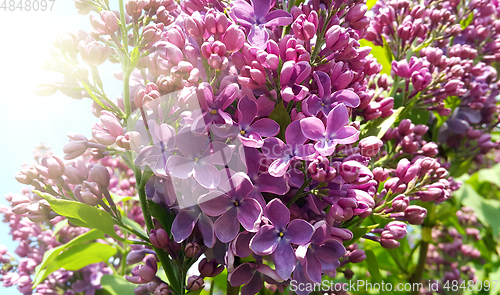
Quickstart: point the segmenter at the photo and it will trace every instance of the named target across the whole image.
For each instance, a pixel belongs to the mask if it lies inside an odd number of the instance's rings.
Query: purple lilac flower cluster
[[[92,138],[69,133],[70,141],[64,148],[66,163],[57,156],[42,157],[37,165],[23,169],[16,177],[19,182],[32,186],[40,193],[12,200],[13,212],[27,215],[32,222],[52,222],[64,213],[53,205],[62,200],[109,214],[118,234],[105,232],[121,242],[132,243],[118,260],[121,265],[128,262],[126,280],[137,285],[135,294],[181,294],[199,291],[208,279],[228,270],[228,293],[241,288],[242,294],[256,294],[264,287],[281,291],[293,280],[300,283],[320,283],[324,275],[334,279],[338,270],[352,277],[348,264],[360,262],[367,258],[358,240],[372,240],[384,248],[399,248],[406,235],[408,225],[422,225],[430,208],[449,199],[460,186],[453,178],[461,161],[477,160],[499,144],[492,142],[490,133],[498,123],[496,53],[497,4],[478,1],[431,2],[424,6],[408,1],[378,1],[369,15],[367,5],[359,1],[282,1],[260,0],[211,1],[131,0],[114,12],[106,2],[74,1],[81,14],[90,13],[91,32],[65,33],[54,42],[56,48],[45,68],[61,73],[63,81],[42,84],[36,92],[47,96],[59,91],[75,99],[92,98],[92,113],[101,121],[92,126]],[[108,61],[121,64],[122,95],[113,101],[105,94],[97,66]],[[116,196],[130,196],[138,195],[140,203],[115,202]],[[186,270],[199,260],[199,274],[188,276]],[[383,46],[387,57],[371,54],[376,45]],[[427,115],[419,125],[412,116],[416,111]],[[125,215],[137,222],[133,228],[122,220]],[[167,275],[168,282],[160,278],[158,261]],[[483,36],[479,39],[471,38],[471,29]]]

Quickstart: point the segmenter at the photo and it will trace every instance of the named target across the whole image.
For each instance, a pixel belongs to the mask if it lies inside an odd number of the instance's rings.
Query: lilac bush
[[[499,229],[487,207],[500,208],[499,196],[489,194],[469,210],[473,193],[489,191],[483,185],[500,186],[500,181],[479,169],[492,166],[495,152],[500,148],[497,127],[500,117],[497,69],[500,61],[500,2],[457,0],[419,2],[403,0],[356,1],[184,0],[118,0],[118,12],[106,1],[79,1],[74,2],[80,14],[90,14],[91,31],[60,35],[46,67],[60,74],[62,81],[40,85],[36,93],[46,96],[59,91],[73,98],[92,99],[92,113],[101,120],[91,127],[92,138],[71,133],[62,157],[51,155],[37,158],[38,164],[25,167],[16,176],[17,181],[31,187],[18,196],[8,198],[13,208],[1,208],[14,240],[20,240],[19,261],[0,247],[3,286],[16,285],[23,294],[131,293],[156,295],[223,292],[229,294],[315,293],[321,291],[347,295],[343,289],[316,290],[310,287],[326,281],[337,287],[353,278],[381,282],[437,283],[438,289],[427,287],[410,293],[448,292],[450,281],[475,285],[495,275]],[[111,63],[120,64],[123,91],[116,101],[106,96],[98,68]],[[479,261],[489,258],[480,278],[474,275]],[[476,242],[465,243],[465,237],[472,237]]]

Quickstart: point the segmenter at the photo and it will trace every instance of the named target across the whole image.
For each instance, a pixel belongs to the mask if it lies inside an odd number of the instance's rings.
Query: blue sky
[[[16,182],[14,178],[15,173],[20,170],[24,163],[33,163],[32,152],[35,146],[42,142],[51,147],[55,154],[62,155],[62,147],[68,140],[66,133],[73,131],[89,136],[92,123],[97,121],[90,111],[90,99],[74,100],[61,94],[48,97],[38,97],[33,91],[37,83],[44,80],[48,74],[42,70],[41,66],[43,58],[52,46],[52,42],[57,34],[69,31],[74,33],[80,29],[90,30],[89,15],[82,16],[77,14],[73,1],[65,0],[56,0],[52,11],[43,11],[33,12],[0,10],[0,35],[2,42],[0,49],[0,100],[2,104],[2,113],[0,120],[3,126],[0,150],[2,156],[0,174],[0,204],[8,204],[3,197],[7,193],[20,191],[22,185]],[[15,243],[11,242],[7,225],[0,223],[0,244],[6,244],[11,252],[15,249]],[[16,288],[4,288],[0,287],[0,295],[20,294]],[[111,70],[101,72],[102,76],[111,76]],[[111,97],[116,94],[112,92]]]

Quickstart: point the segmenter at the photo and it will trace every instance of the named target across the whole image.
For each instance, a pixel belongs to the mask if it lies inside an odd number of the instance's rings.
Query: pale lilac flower
[[[309,62],[303,61],[295,63],[294,61],[288,61],[283,64],[280,76],[281,91],[281,95],[284,101],[288,102],[292,100],[296,101],[300,101],[304,99],[309,92],[309,88],[300,84],[308,77],[311,71],[311,67],[309,64]]]
[[[278,275],[275,270],[271,269],[268,265],[257,263],[259,264],[246,262],[240,265],[232,272],[228,274],[228,279],[230,283],[233,287],[244,285],[241,289],[241,295],[253,295],[257,293],[262,289],[263,283],[265,281],[270,284],[276,284],[283,281]]]

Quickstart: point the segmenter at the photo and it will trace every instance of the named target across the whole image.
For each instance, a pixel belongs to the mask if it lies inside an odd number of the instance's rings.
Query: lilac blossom
[[[275,270],[264,264],[249,263],[247,262],[240,265],[232,272],[228,275],[228,279],[231,285],[236,287],[237,286],[246,285],[241,288],[241,295],[253,295],[259,292],[263,285],[264,281],[270,284],[276,284],[284,280],[275,272]]]
[[[301,219],[297,219],[290,221],[290,212],[280,199],[275,199],[269,202],[265,209],[265,215],[269,220],[271,224],[262,226],[257,233],[252,239],[250,243],[250,248],[258,255],[271,255],[273,261],[276,266],[276,270],[279,276],[285,280],[289,278],[295,267],[296,261],[295,254],[291,244],[305,245],[309,242],[314,232],[314,227],[306,221]]]
[[[219,185],[219,188],[224,192],[216,191],[212,191],[199,197],[199,205],[205,214],[212,216],[220,216],[214,223],[215,232],[220,241],[226,243],[234,239],[238,233],[240,228],[240,224],[248,231],[256,231],[257,227],[257,221],[259,221],[262,213],[262,209],[259,203],[249,195],[253,189],[253,185],[245,174],[240,172],[235,174],[226,182]]]
[[[300,101],[304,99],[310,91],[306,86],[300,85],[310,74],[311,70],[311,67],[307,61],[301,61],[296,63],[293,61],[288,61],[283,64],[281,71],[280,79],[281,89],[281,95],[284,101],[289,102],[292,100],[296,101]]]
[[[359,131],[355,128],[351,126],[346,126],[349,122],[348,110],[344,104],[339,104],[328,113],[326,120],[326,130],[323,122],[319,119],[315,117],[311,117],[305,118],[300,121],[300,126],[302,127],[302,131],[305,136],[310,139],[316,141],[315,148],[321,155],[326,156],[332,155],[337,144],[348,144],[356,142],[359,136]]]
[[[251,4],[243,0],[237,0],[231,2],[230,16],[243,26],[250,29],[248,36],[248,42],[255,47],[263,47],[269,38],[269,34],[266,27],[291,25],[294,17],[284,10],[276,10],[270,11],[275,4],[270,0],[251,0]]]
[[[272,137],[265,140],[262,149],[263,153],[266,157],[274,160],[269,167],[269,175],[276,177],[280,177],[285,174],[293,159],[300,159],[304,160],[309,158],[314,155],[314,148],[312,144],[304,144],[308,139],[302,134],[301,125],[299,121],[293,121],[287,128],[285,132],[286,144],[278,138]]]

